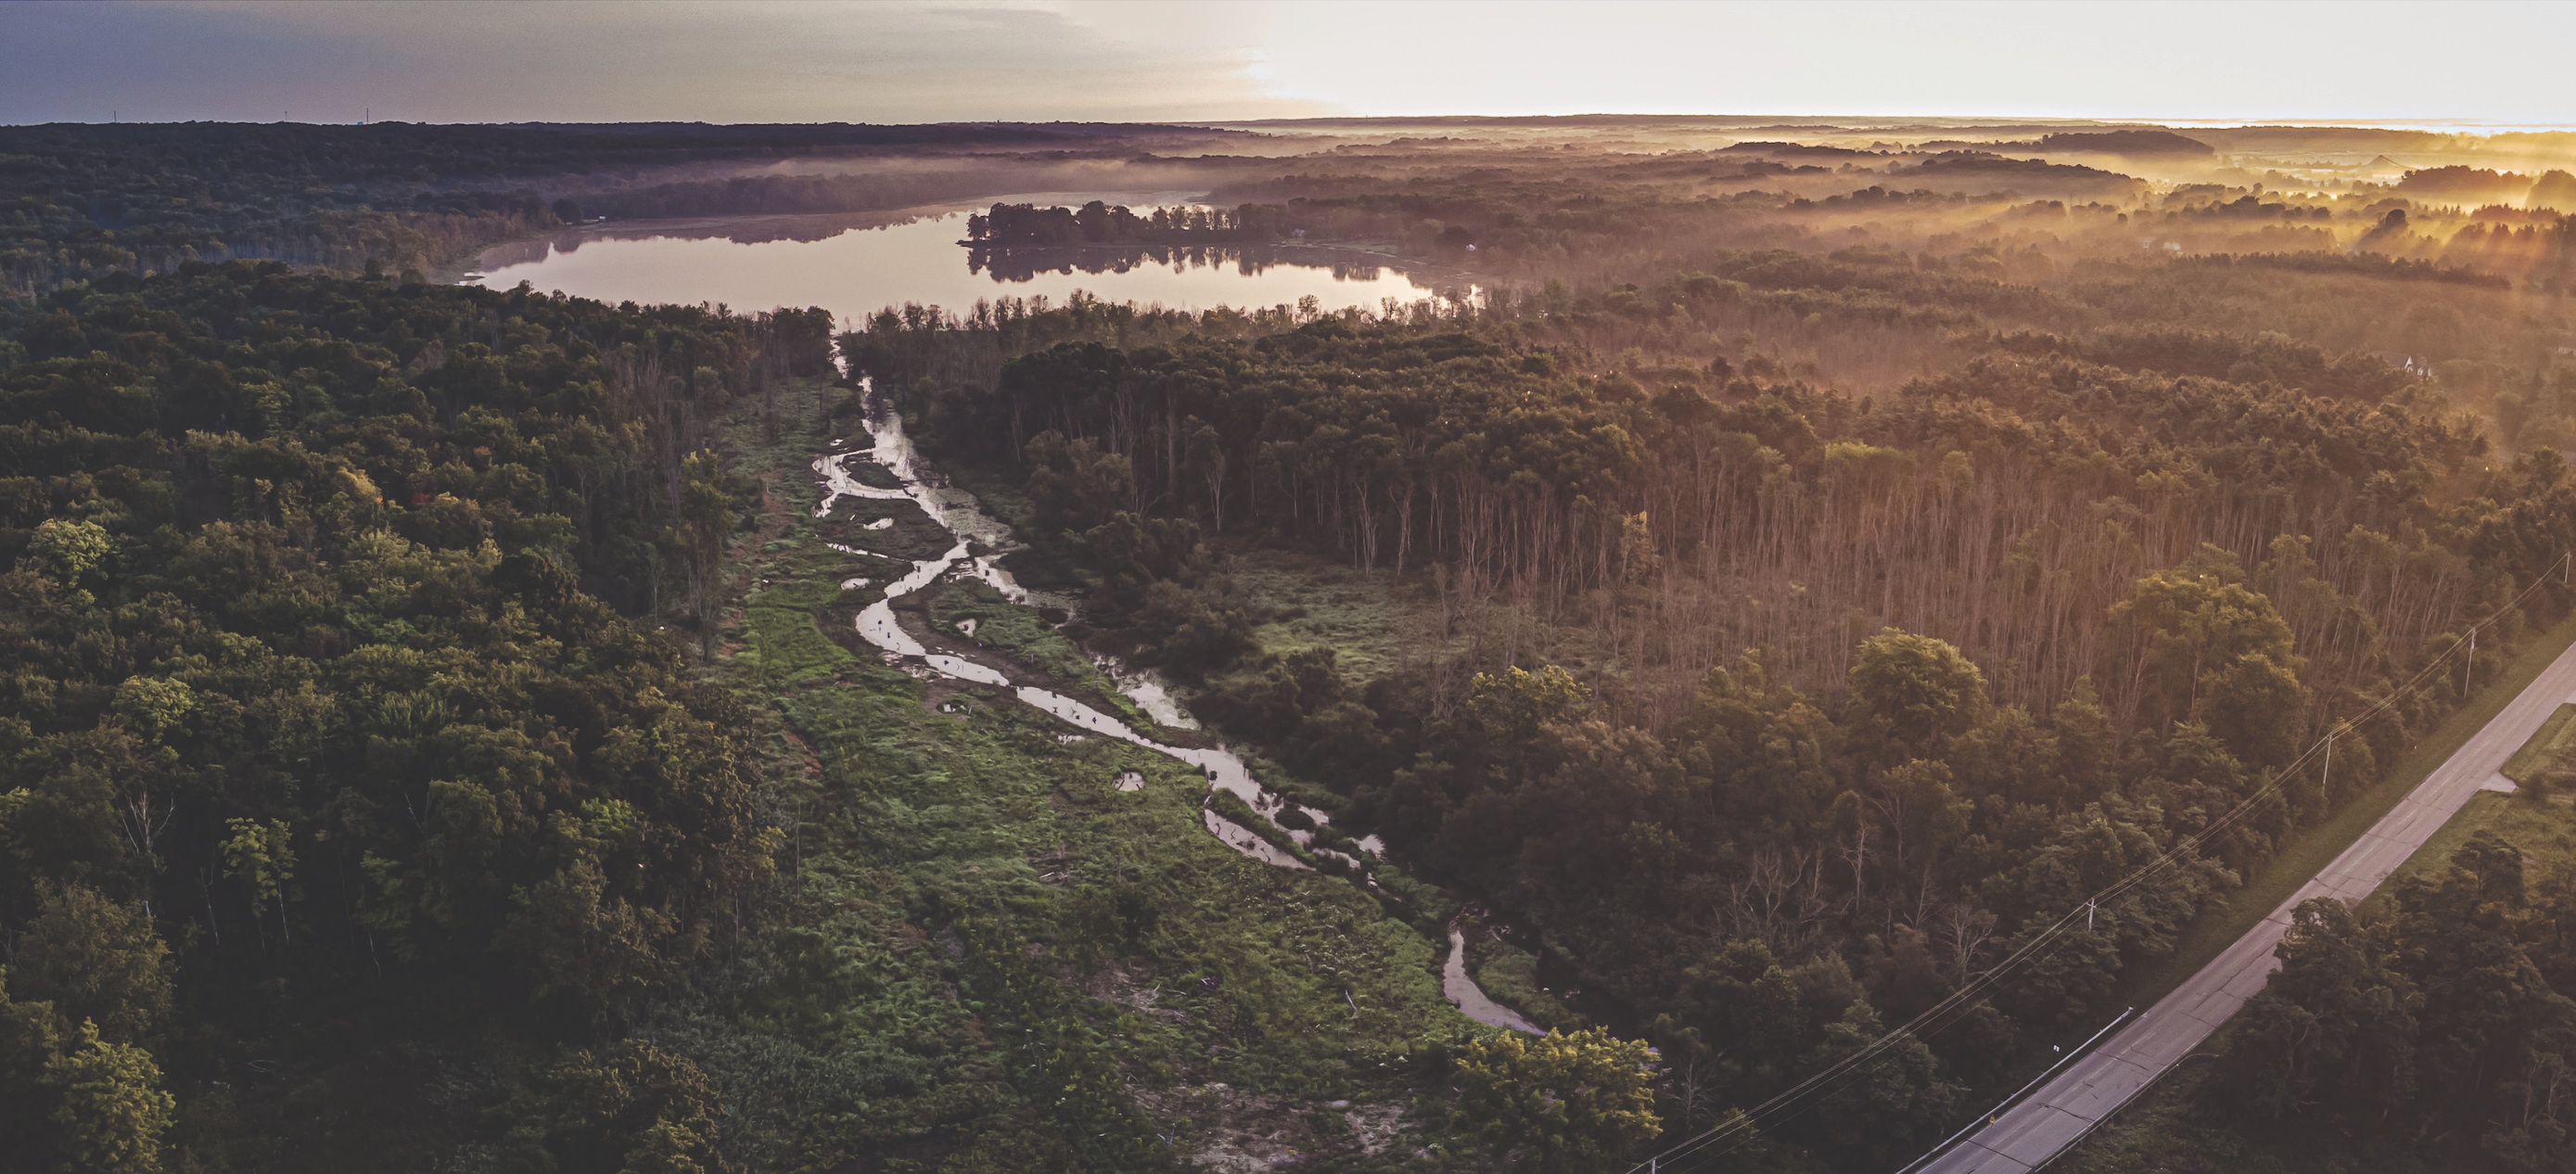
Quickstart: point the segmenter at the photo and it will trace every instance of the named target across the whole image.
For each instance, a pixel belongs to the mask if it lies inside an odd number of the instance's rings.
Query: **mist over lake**
[[[961,245],[968,209],[936,208],[896,214],[709,218],[595,225],[499,245],[483,251],[465,282],[501,290],[527,280],[537,289],[610,302],[721,304],[746,312],[781,306],[822,306],[845,326],[882,307],[910,302],[962,311],[980,299],[1043,297],[1059,303],[1078,290],[1107,301],[1195,310],[1293,305],[1311,296],[1325,312],[1355,306],[1375,311],[1389,298],[1408,303],[1466,283],[1418,265],[1402,270],[1363,250],[1325,247],[1203,248],[1071,247],[1012,251],[1005,265],[990,265]],[[1102,198],[1139,207],[1184,203],[1179,193],[1143,193]],[[1007,199],[1080,203],[1092,197],[1042,195]]]

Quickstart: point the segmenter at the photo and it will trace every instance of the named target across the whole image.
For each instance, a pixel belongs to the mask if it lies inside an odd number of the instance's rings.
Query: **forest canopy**
[[[735,701],[692,680],[677,646],[586,589],[661,563],[696,522],[667,494],[700,477],[719,489],[718,533],[732,530],[731,482],[682,456],[705,439],[703,416],[791,350],[793,323],[674,311],[645,316],[554,298],[300,276],[280,264],[236,263],[96,286],[39,319],[34,354],[0,373],[5,619],[7,785],[0,798],[0,922],[11,927],[5,1067],[13,1146],[54,1147],[81,1169],[142,1168],[96,1156],[83,1084],[46,1075],[93,1063],[120,1097],[160,1097],[148,1048],[190,1068],[220,1035],[272,1031],[283,991],[320,999],[324,1025],[377,1033],[396,1021],[541,1013],[574,1033],[627,1020],[683,972],[772,868],[776,834],[758,814]],[[118,1145],[148,1145],[159,1130],[139,1121]]]
[[[2251,893],[2318,851],[2427,739],[2576,609],[2576,315],[2565,145],[2411,133],[1604,120],[1475,127],[0,127],[0,1012],[0,1141],[30,1169],[997,1170],[1614,1168],[1721,1125],[1748,1170],[1896,1169],[2105,1023]],[[2535,1170],[2565,1163],[2576,1112],[2557,1108],[2565,878],[2483,837],[2363,910],[2307,906],[2212,1081],[2232,1129],[2322,1128]],[[490,243],[614,220],[972,207],[957,259],[976,273],[1327,253],[1431,283],[1419,302],[1180,308],[1071,299],[742,312],[434,284]],[[1212,785],[1201,752],[1238,755],[1259,800]],[[1545,1037],[1461,1016],[1458,984]],[[951,528],[968,495],[1010,532]]]

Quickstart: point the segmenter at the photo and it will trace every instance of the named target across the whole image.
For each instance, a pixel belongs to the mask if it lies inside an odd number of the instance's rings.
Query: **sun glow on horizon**
[[[2118,2],[2041,8],[1988,0],[1685,4],[1503,0],[1473,6],[1321,0],[1183,5],[1114,0],[886,4],[690,3],[624,5],[585,0],[535,6],[470,1],[438,5],[227,3],[17,4],[0,50],[0,121],[217,120],[600,121],[1049,121],[1629,114],[2131,120],[2186,125],[2245,122],[2431,125],[2467,131],[2576,127],[2576,92],[2563,85],[2563,47],[2576,41],[2576,7],[2466,3],[2427,12],[2380,1],[2337,5]],[[2329,69],[2245,69],[2244,47],[2283,45]]]

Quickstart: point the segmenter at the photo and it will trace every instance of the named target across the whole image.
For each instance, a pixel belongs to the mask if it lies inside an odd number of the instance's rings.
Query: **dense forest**
[[[2484,831],[2462,846],[2438,875],[2407,877],[2366,917],[2333,900],[2304,904],[2281,951],[2284,967],[2272,986],[2247,1007],[2225,1077],[2257,1112],[2274,1118],[2303,1110],[2379,1125],[2474,1132],[2482,1149],[2516,1169],[2549,1169],[2565,1162],[2571,1112],[2560,1092],[2576,978],[2569,968],[2564,927],[2573,911],[2567,875],[2558,871],[2528,877],[2520,850]]]
[[[1128,623],[1102,639],[1202,683],[1200,709],[1336,791],[1350,824],[1535,929],[1603,1006],[1679,1058],[1677,1126],[1765,1099],[1816,1068],[1836,1045],[1940,1006],[2138,864],[2178,857],[1963,1017],[1952,1011],[1904,1072],[1786,1129],[1840,1169],[1887,1166],[1944,1132],[1967,1084],[1994,1084],[2031,1045],[2107,1014],[2123,973],[2160,960],[2189,921],[2371,781],[2459,695],[2421,682],[2472,625],[2497,624],[2462,683],[2511,654],[2510,634],[2567,612],[2561,570],[2576,494],[2554,449],[2504,463],[2432,383],[2372,358],[2188,329],[1996,334],[1960,368],[1858,401],[1788,378],[1762,355],[1580,374],[1580,353],[1554,346],[1557,313],[1525,304],[1415,320],[1332,318],[1252,338],[1180,332],[1163,345],[1041,344],[1070,312],[876,322],[843,343],[860,368],[909,387],[921,418],[957,462],[1024,469],[1034,525]],[[1169,554],[1229,537],[1309,551],[1392,581],[1414,601],[1400,659],[1378,680],[1346,678],[1329,647],[1261,652],[1259,600],[1243,600],[1214,554]],[[1648,296],[1678,319],[1752,292],[1712,273]],[[1846,270],[1779,255],[1716,258],[1720,273],[1798,270],[1828,281]],[[1924,299],[1954,314],[2010,289],[1933,282]],[[925,375],[1012,351],[989,388]],[[2330,728],[2344,735],[2329,768],[2309,750]],[[2566,370],[2540,390],[2576,395]]]
[[[574,1039],[627,1020],[740,920],[772,869],[777,836],[742,752],[739,704],[691,678],[676,643],[630,622],[590,589],[666,560],[707,562],[734,524],[732,483],[701,455],[709,412],[821,355],[813,323],[787,316],[724,320],[690,310],[620,315],[591,303],[295,276],[284,265],[239,263],[141,282],[111,279],[20,323],[24,358],[2,374],[7,452],[7,790],[0,793],[0,920],[11,928],[1,1063],[14,1169],[144,1169],[164,1128],[204,1153],[262,1166],[295,1134],[284,1115],[320,1112],[344,1133],[368,1110],[317,1089],[235,1101],[229,1068],[325,1055],[312,1083],[389,1079],[363,1057],[497,1019]],[[675,1159],[712,1144],[686,1065],[641,1047],[612,1063],[676,1069],[666,1103],[636,1110]]]
[[[1700,1169],[1894,1170],[2110,1019],[2268,870],[2286,866],[2573,612],[2576,255],[2554,146],[2318,132],[2307,150],[2245,132],[1836,131],[1609,121],[1315,134],[1304,155],[1228,154],[1245,132],[1143,127],[10,128],[0,138],[8,206],[0,369],[0,1170],[644,1170],[1600,1170],[1717,1129]],[[2565,1164],[2566,879],[2548,770],[2369,904],[2304,907],[2277,979],[2177,1094],[2210,1120],[2162,1169],[2305,1129],[2508,1170]],[[593,219],[850,211],[1026,193],[1031,176],[1195,182],[1199,204],[993,204],[970,221],[959,263],[998,273],[1329,250],[1457,276],[1416,304],[1175,309],[1072,300],[739,313],[429,284],[420,273],[493,241]],[[879,491],[892,473],[852,456],[899,423],[943,492],[971,492],[1018,536],[964,546],[1062,607],[947,574],[889,608],[908,639],[1007,668],[945,677],[860,638],[863,610],[957,539],[915,501],[834,495],[817,456]],[[1147,743],[1238,752],[1287,805],[1262,812]],[[1471,1022],[1443,995],[1445,966],[1536,1026],[1541,1038]],[[1089,704],[1138,738],[1069,736],[1018,689]],[[1157,722],[1121,686],[1146,672],[1209,728]]]
[[[850,563],[914,552],[926,518],[890,530],[813,517],[808,455],[864,405],[827,381],[828,315],[616,308],[558,297],[296,273],[282,264],[237,262],[83,285],[11,312],[7,400],[7,788],[0,791],[0,1063],[8,1169],[835,1170],[855,1159],[918,1170],[1156,1169],[1180,1140],[1259,1136],[1358,1161],[1382,1153],[1423,1080],[1482,1071],[1507,1101],[1551,1063],[1590,1073],[1636,1045],[1564,1043],[1488,1056],[1439,995],[1433,939],[1446,895],[1382,869],[1417,904],[1396,916],[1351,881],[1249,863],[1201,830],[1202,780],[1142,751],[1065,746],[998,699],[936,690],[824,633]],[[1107,706],[1114,695],[1065,637],[962,587],[936,599]],[[1469,1161],[1436,1116],[1406,1132]],[[1123,771],[1153,777],[1142,795],[1109,785]]]

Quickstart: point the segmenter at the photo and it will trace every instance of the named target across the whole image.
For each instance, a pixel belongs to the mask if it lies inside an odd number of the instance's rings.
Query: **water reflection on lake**
[[[962,311],[979,299],[1045,296],[1058,303],[1078,289],[1107,300],[1192,309],[1269,307],[1314,297],[1326,311],[1354,306],[1376,310],[1387,297],[1408,303],[1460,282],[1399,272],[1369,253],[1305,246],[1163,248],[1076,248],[994,251],[962,248],[967,208],[908,213],[729,218],[599,225],[485,250],[468,282],[503,289],[525,280],[536,288],[611,302],[726,304],[739,311],[822,305],[844,325],[885,306],[917,301]],[[1022,196],[1009,201],[1063,203],[1072,197]],[[1145,198],[1129,206],[1179,202]]]

